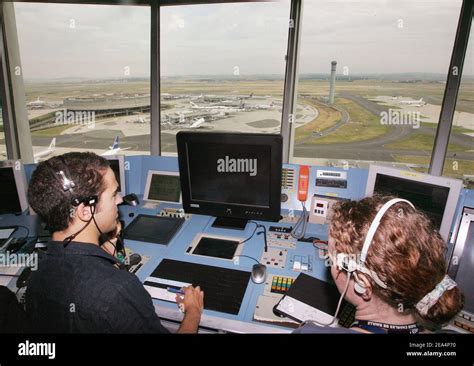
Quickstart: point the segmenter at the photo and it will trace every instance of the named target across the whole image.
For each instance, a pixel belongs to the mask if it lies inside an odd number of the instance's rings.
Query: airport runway
[[[389,132],[385,135],[376,139],[370,140],[326,145],[317,143],[319,136],[314,136],[295,144],[295,156],[304,158],[351,159],[375,161],[395,161],[394,155],[427,157],[431,156],[431,150],[407,150],[386,148],[386,145],[405,139],[412,134],[418,134],[434,136],[436,132],[436,124],[432,128],[423,126],[417,129],[409,125],[389,126]],[[132,153],[148,152],[150,144],[150,135],[145,133],[150,124],[136,125],[124,121],[129,117],[123,117],[115,124],[98,123],[94,129],[83,128],[73,133],[67,133],[58,136],[56,145],[59,151],[70,149],[92,150],[98,153],[106,151],[116,136],[120,136],[121,148],[128,148],[127,152]],[[281,113],[276,110],[241,112],[237,115],[232,115],[225,119],[211,122],[213,130],[244,131],[275,133],[279,133],[279,125],[271,123]],[[450,142],[465,147],[466,151],[456,153],[455,157],[464,160],[474,160],[474,138],[463,134],[451,135]],[[347,98],[379,118],[381,112],[387,112],[390,107],[381,105],[357,95],[346,93],[341,93],[341,97]],[[176,152],[176,134],[179,129],[167,130],[163,128],[161,141],[163,152]],[[33,137],[33,143],[36,151],[42,147],[48,147],[51,141],[51,137]],[[336,125],[322,132],[323,136],[331,133],[349,121],[348,113],[343,113],[343,119]],[[305,119],[312,119],[315,115],[310,115],[310,111],[306,111]],[[453,157],[453,153],[449,153],[447,157]]]

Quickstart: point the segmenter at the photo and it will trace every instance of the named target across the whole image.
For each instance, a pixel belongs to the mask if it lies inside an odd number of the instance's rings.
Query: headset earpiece
[[[92,195],[94,196],[82,197],[76,197],[72,199],[71,203],[74,207],[78,207],[80,204],[84,204],[86,206],[93,207],[97,204],[98,200],[98,196],[96,195]]]
[[[357,273],[358,272],[354,272],[354,279],[355,283],[354,286],[354,290],[357,294],[362,295],[364,295],[365,294],[367,290],[367,286],[366,285],[359,277]]]
[[[362,295],[364,295],[366,292],[366,288],[364,284],[359,282],[358,283],[357,279],[354,285],[354,290],[357,294]]]

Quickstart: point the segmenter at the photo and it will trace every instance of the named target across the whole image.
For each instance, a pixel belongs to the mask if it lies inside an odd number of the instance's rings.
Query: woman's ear
[[[373,289],[371,284],[367,277],[365,275],[361,274],[358,275],[358,280],[361,284],[365,290],[362,294],[358,294],[366,301],[370,301],[372,297],[373,293]]]

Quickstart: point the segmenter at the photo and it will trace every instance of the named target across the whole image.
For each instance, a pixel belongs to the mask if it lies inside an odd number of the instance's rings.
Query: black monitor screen
[[[238,246],[240,242],[238,241],[219,239],[207,237],[202,237],[198,244],[193,252],[194,255],[198,255],[228,259],[232,259],[234,256]]]
[[[410,180],[381,174],[377,174],[374,189],[374,193],[385,195],[391,195],[408,200],[418,209],[425,213],[431,221],[436,229],[440,229],[447,201],[449,193],[449,188]]]
[[[14,171],[12,167],[5,167],[0,169],[0,202],[1,200],[0,209],[0,214],[15,213],[22,213],[21,205],[18,194],[15,180]]]
[[[178,203],[180,200],[181,189],[180,184],[180,180],[179,176],[172,175],[158,174],[152,174],[149,190],[148,197],[149,200],[161,201],[174,202]]]
[[[270,173],[270,158],[271,150],[269,146],[228,145],[224,144],[215,144],[208,146],[203,146],[197,143],[189,143],[188,148],[191,194],[191,200],[198,201],[235,204],[262,207],[269,207]]]
[[[121,184],[122,185],[120,174],[120,161],[116,159],[111,160],[113,159],[109,160],[110,167],[113,171],[115,175],[118,185],[118,192],[122,192]]]

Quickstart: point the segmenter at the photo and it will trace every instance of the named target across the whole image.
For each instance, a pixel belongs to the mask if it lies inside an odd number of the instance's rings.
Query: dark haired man
[[[117,226],[118,206],[122,201],[115,176],[107,160],[92,153],[69,153],[40,163],[31,178],[28,194],[30,204],[39,217],[47,224],[53,236],[45,256],[40,262],[38,271],[32,273],[26,293],[26,310],[35,332],[136,333],[167,333],[155,312],[151,298],[135,275],[119,269],[119,261],[114,257],[115,247],[109,242],[105,245],[99,245],[101,234],[115,231]],[[184,299],[178,299],[184,306],[186,312],[178,332],[197,332],[203,306],[203,292],[191,286],[185,289]]]

